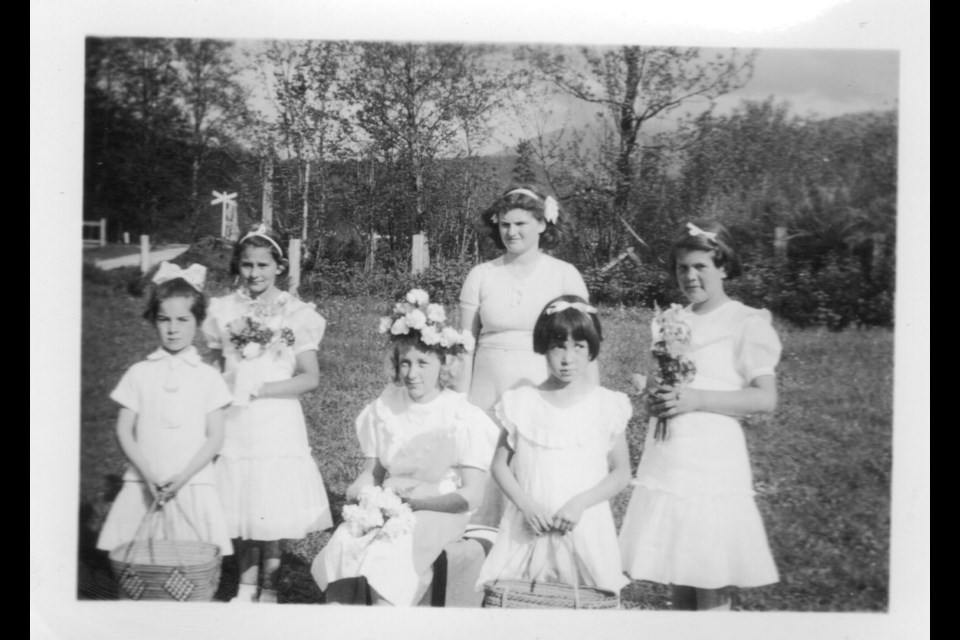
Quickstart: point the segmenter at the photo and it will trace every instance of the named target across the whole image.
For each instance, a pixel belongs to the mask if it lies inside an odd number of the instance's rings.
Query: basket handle
[[[582,575],[580,569],[580,559],[573,541],[572,536],[551,531],[544,536],[538,536],[523,548],[514,552],[510,559],[511,561],[523,551],[525,560],[521,563],[526,567],[523,575],[531,576],[530,569],[533,559],[534,547],[549,536],[551,541],[558,539],[569,548],[573,565],[574,577],[573,585],[575,609],[581,609],[581,603],[579,585]],[[501,609],[508,601],[510,587],[506,586],[501,601]],[[537,580],[531,578],[531,584],[536,584]],[[499,577],[493,583],[499,582]]]
[[[153,542],[156,536],[157,521],[158,517],[162,519],[162,525],[167,539],[173,539],[171,526],[169,520],[161,515],[171,502],[175,505],[180,514],[196,535],[198,540],[203,540],[199,530],[187,514],[177,499],[176,494],[164,500],[159,493],[154,499],[138,526],[132,541],[140,540],[147,523],[153,520],[153,527],[148,532],[146,539],[148,546],[151,562],[155,561]],[[126,550],[123,562],[128,565],[133,548],[132,543]],[[173,549],[180,567],[185,566],[178,550],[174,544]]]

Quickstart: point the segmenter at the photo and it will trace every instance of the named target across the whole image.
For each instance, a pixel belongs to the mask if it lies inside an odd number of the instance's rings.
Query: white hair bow
[[[543,199],[544,205],[544,219],[550,223],[555,223],[559,215],[559,208],[556,199],[550,195]],[[519,188],[510,191],[506,195],[515,194],[522,194],[537,200],[541,200],[540,196],[528,189],[523,188]]]
[[[198,291],[202,291],[204,286],[205,278],[207,270],[205,266],[195,263],[184,269],[169,262],[165,261],[161,263],[159,268],[153,277],[152,282],[158,285],[170,280],[178,278],[182,278],[186,281]]]
[[[693,224],[688,222],[686,225],[687,226],[689,235],[694,236],[701,236],[708,240],[712,242],[716,242],[717,234],[716,232],[709,232],[702,229]]]
[[[579,301],[571,302],[559,300],[552,303],[546,308],[545,312],[548,316],[565,310],[571,308],[575,309],[584,313],[593,314],[597,314],[597,308]]]

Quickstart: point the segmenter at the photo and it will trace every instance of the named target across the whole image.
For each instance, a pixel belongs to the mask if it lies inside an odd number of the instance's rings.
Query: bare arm
[[[316,350],[308,350],[297,354],[296,359],[297,364],[295,375],[287,380],[268,382],[262,384],[256,394],[256,398],[294,398],[314,390],[319,386],[319,368]]]
[[[477,309],[468,309],[460,306],[460,325],[462,331],[466,331],[471,333],[476,341],[478,340],[481,326],[479,313]],[[463,370],[456,383],[456,390],[465,393],[469,392],[472,380],[472,373],[474,361],[474,353],[465,353],[463,356]]]
[[[481,469],[470,467],[461,467],[461,474],[462,484],[461,488],[454,492],[442,495],[422,498],[410,498],[406,500],[413,511],[426,510],[449,513],[464,513],[478,506],[482,499],[487,473]]]
[[[224,437],[224,413],[221,407],[207,414],[206,419],[206,438],[204,442],[182,471],[171,477],[166,479],[162,482],[164,498],[170,498],[199,471],[212,461],[223,445]]]
[[[132,410],[126,407],[121,407],[118,414],[116,432],[120,447],[126,457],[146,483],[152,495],[158,495],[158,489],[159,479],[154,475],[136,440],[135,431],[137,420],[137,414]]]
[[[507,433],[504,429],[501,434],[491,467],[492,475],[507,496],[523,514],[526,522],[537,535],[544,533],[550,530],[552,526],[552,516],[544,507],[533,500],[520,486],[509,466],[509,463],[513,453],[507,441]]]
[[[346,491],[346,497],[348,501],[354,501],[358,500],[360,492],[365,488],[371,486],[381,486],[385,477],[386,471],[380,462],[378,458],[372,457],[365,458],[364,465],[360,473],[354,482],[350,485]]]
[[[589,489],[571,498],[554,515],[552,523],[553,527],[559,531],[564,533],[573,529],[579,521],[584,511],[588,508],[612,498],[622,491],[629,483],[631,478],[628,449],[625,434],[621,433],[617,437],[615,444],[608,455],[609,473],[599,482]]]
[[[670,418],[680,414],[695,411],[701,411],[724,414],[737,417],[757,413],[773,412],[777,404],[777,396],[775,375],[764,375],[753,379],[748,387],[733,391],[720,391],[695,389],[665,390],[650,397],[649,406],[655,416]]]

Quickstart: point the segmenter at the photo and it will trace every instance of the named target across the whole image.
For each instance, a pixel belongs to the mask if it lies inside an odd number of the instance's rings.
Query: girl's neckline
[[[510,279],[517,283],[522,283],[529,279],[539,268],[544,258],[545,254],[537,248],[535,255],[531,258],[516,258],[508,260],[506,255],[501,257],[503,268]],[[522,268],[523,275],[517,276],[517,267],[511,267],[512,264]]]
[[[701,318],[712,314],[720,309],[724,308],[730,304],[735,302],[735,300],[731,298],[728,298],[715,307],[707,311],[703,312],[699,312],[694,310],[692,304],[687,307],[690,313],[693,315]]]
[[[600,390],[600,385],[593,385],[590,389],[585,392],[577,399],[569,404],[557,404],[550,399],[551,393],[543,390],[538,387],[534,387],[534,388],[544,403],[553,408],[562,410],[569,409],[583,403],[596,393],[599,388]]]
[[[252,303],[269,304],[277,302],[283,299],[289,293],[281,289],[275,287],[276,294],[269,298],[263,297],[271,292],[269,291],[265,292],[259,296],[255,297],[251,296],[247,291],[242,288],[235,290],[241,298]]]
[[[423,402],[419,402],[410,397],[403,385],[399,385],[399,389],[405,402],[408,407],[414,407],[423,408],[431,406],[435,403],[445,394],[446,388],[441,388],[437,394],[432,398]]]

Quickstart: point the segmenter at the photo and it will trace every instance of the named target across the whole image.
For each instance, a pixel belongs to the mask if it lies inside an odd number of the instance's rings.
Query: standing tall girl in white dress
[[[680,288],[691,304],[683,312],[692,329],[692,353],[697,373],[689,385],[681,389],[662,388],[647,399],[653,417],[635,479],[636,486],[621,529],[620,542],[624,570],[633,578],[671,585],[674,608],[691,610],[730,609],[730,587],[753,587],[777,582],[778,576],[754,496],[746,442],[738,416],[773,411],[776,405],[775,367],[782,349],[768,311],[751,308],[730,299],[724,291],[724,280],[739,275],[740,263],[729,232],[719,223],[688,224],[673,245],[668,264]],[[665,439],[655,439],[653,425],[658,417],[668,418]]]
[[[208,302],[201,292],[205,271],[201,265],[193,265],[185,271],[165,261],[154,277],[155,284],[144,316],[157,330],[160,347],[125,373],[110,397],[120,405],[116,429],[120,446],[129,463],[123,477],[123,486],[112,506],[98,538],[98,548],[108,551],[133,540],[140,524],[153,504],[176,499],[179,508],[164,508],[166,527],[161,534],[180,540],[200,540],[217,544],[225,556],[233,552],[215,483],[211,462],[223,443],[223,408],[231,402],[231,396],[219,373],[201,360],[193,344],[198,326],[204,319]]]
[[[502,518],[499,535],[479,574],[477,590],[489,580],[515,578],[598,587],[618,593],[628,581],[622,573],[614,521],[609,500],[628,485],[630,478],[628,451],[624,432],[632,411],[627,395],[597,386],[587,370],[598,354],[602,336],[596,309],[577,296],[562,296],[548,304],[537,321],[533,334],[534,349],[545,357],[550,377],[543,384],[506,391],[495,410],[503,428],[491,471],[509,500]]]
[[[470,401],[489,413],[506,390],[527,384],[537,385],[547,379],[548,371],[543,357],[532,349],[533,327],[546,304],[560,295],[576,295],[588,300],[587,288],[577,267],[542,252],[557,246],[565,233],[566,221],[556,200],[534,185],[518,185],[504,193],[481,214],[480,221],[504,255],[474,267],[464,281],[460,296],[461,329],[472,333],[477,341],[477,350],[468,358],[466,370],[459,383],[461,389],[468,392]],[[502,515],[505,501],[495,482],[488,482],[484,503],[474,518],[474,522],[495,526]],[[599,377],[594,365],[591,374],[596,382]]]
[[[317,353],[326,323],[313,306],[276,287],[277,279],[288,266],[279,242],[261,226],[235,243],[231,268],[241,281],[241,288],[229,295],[212,300],[209,317],[203,328],[214,359],[222,364],[226,380],[233,391],[234,403],[226,414],[225,444],[216,465],[217,479],[232,537],[239,539],[237,556],[241,574],[237,602],[276,602],[281,539],[300,539],[311,531],[329,528],[332,522],[326,491],[308,441],[306,425],[299,397],[316,389],[319,379]]]
[[[347,523],[341,525],[313,563],[312,574],[329,601],[343,603],[346,590],[329,585],[348,578],[365,577],[373,593],[372,602],[406,607],[418,603],[433,579],[432,566],[445,545],[462,537],[472,511],[479,503],[499,431],[492,420],[464,396],[442,384],[457,356],[473,349],[473,337],[446,325],[443,306],[430,303],[425,291],[415,289],[397,306],[393,317],[384,317],[381,330],[390,334],[394,382],[362,410],[356,421],[356,431],[365,461],[362,471],[346,492],[349,501],[356,501],[371,487],[386,487],[399,494],[412,510],[412,531],[392,536],[377,528],[361,536]]]

